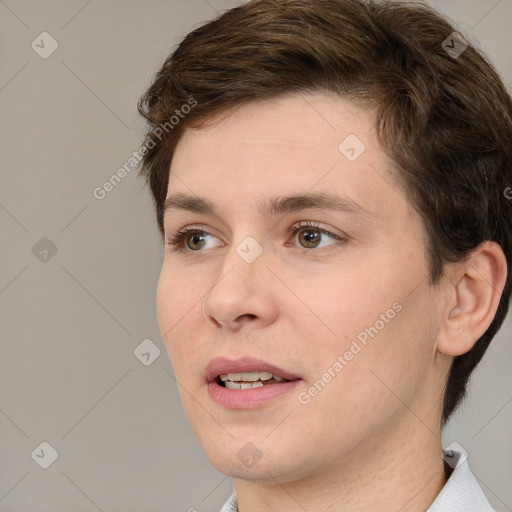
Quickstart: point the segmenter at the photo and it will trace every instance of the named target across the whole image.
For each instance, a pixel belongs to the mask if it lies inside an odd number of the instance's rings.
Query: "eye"
[[[301,221],[293,226],[288,230],[296,236],[302,248],[311,249],[315,249],[323,247],[327,245],[332,245],[332,243],[323,243],[323,239],[326,237],[336,241],[343,242],[347,239],[334,234],[327,230],[319,227],[319,224],[315,222]]]
[[[288,231],[295,235],[301,247],[305,249],[318,249],[337,242],[344,242],[348,240],[320,227],[318,223],[307,221],[301,221],[291,227]],[[180,229],[168,238],[167,235],[165,241],[166,245],[189,252],[199,252],[204,249],[218,246],[221,244],[207,243],[216,237],[198,225]],[[333,242],[329,243],[324,241],[325,238],[330,238]]]
[[[205,248],[208,248],[208,238],[215,238],[214,236],[201,228],[197,227],[187,227],[179,230],[168,238],[166,237],[165,243],[170,246],[187,251],[198,252]],[[210,247],[214,247],[216,245],[210,245]]]

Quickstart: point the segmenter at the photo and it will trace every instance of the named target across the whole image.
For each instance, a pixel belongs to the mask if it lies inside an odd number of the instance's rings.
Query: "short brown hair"
[[[158,225],[163,235],[163,210],[174,149],[185,128],[200,125],[216,114],[246,103],[296,92],[324,90],[373,106],[378,114],[377,131],[381,145],[394,162],[410,202],[422,217],[427,233],[426,246],[431,284],[436,285],[442,277],[444,263],[460,261],[484,241],[496,241],[505,253],[508,269],[512,268],[512,200],[506,198],[512,179],[512,101],[496,71],[480,52],[470,45],[459,55],[450,54],[442,43],[456,30],[435,11],[421,3],[367,0],[253,0],[231,10],[187,35],[178,47],[167,59],[139,103],[139,111],[149,123],[141,172],[146,177],[154,197]],[[454,359],[445,388],[442,419],[444,424],[465,395],[468,380],[506,316],[512,289],[510,270],[496,315],[488,329],[469,352]],[[169,118],[190,102],[192,97],[194,106],[178,124],[169,123]]]

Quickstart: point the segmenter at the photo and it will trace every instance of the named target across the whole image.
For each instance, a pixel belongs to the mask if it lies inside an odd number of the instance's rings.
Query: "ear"
[[[447,286],[447,299],[444,309],[437,341],[437,350],[445,355],[457,356],[468,352],[479,338],[483,335],[493,320],[497,310],[505,285],[507,276],[507,265],[505,256],[500,246],[494,242],[486,241],[476,248],[467,259],[454,265],[450,269]]]

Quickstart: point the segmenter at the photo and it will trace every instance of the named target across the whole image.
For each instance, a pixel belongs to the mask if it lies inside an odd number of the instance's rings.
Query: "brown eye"
[[[206,242],[203,233],[197,232],[190,232],[186,237],[185,241],[188,248],[193,251],[196,250],[203,248]]]
[[[305,249],[314,249],[321,248],[327,245],[332,245],[333,241],[343,242],[347,239],[336,235],[327,230],[322,228],[315,222],[306,221],[302,221],[290,228],[289,231],[297,236],[299,246]]]
[[[205,232],[198,231],[196,230],[184,229],[179,231],[169,238],[166,242],[168,245],[179,248],[184,249],[184,244],[188,250],[195,251],[204,247],[206,242],[205,237]]]
[[[165,243],[174,249],[189,252],[204,252],[204,250],[222,246],[222,241],[218,238],[207,231],[201,226],[196,226],[192,227],[185,227],[172,234],[165,236]]]
[[[304,229],[299,232],[298,237],[300,243],[303,247],[308,248],[315,248],[319,243],[321,239],[322,234],[319,230],[309,229]]]

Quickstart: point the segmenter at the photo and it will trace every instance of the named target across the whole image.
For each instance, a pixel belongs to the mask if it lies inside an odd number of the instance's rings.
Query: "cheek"
[[[157,318],[160,331],[168,352],[172,363],[174,364],[177,357],[179,357],[178,350],[185,348],[184,344],[178,342],[178,340],[183,339],[183,332],[191,320],[197,313],[196,309],[200,308],[200,304],[196,304],[198,299],[191,293],[193,286],[187,286],[182,276],[177,272],[171,271],[170,266],[164,263],[160,276],[157,289]]]
[[[405,295],[390,295],[368,304],[368,309],[362,317],[355,312],[345,316],[352,332],[341,341],[338,353],[342,353],[346,362],[337,386],[333,386],[336,402],[348,400],[348,408],[355,411],[370,410],[374,411],[374,416],[385,418],[404,410],[404,404],[412,404],[420,394],[434,362],[434,352],[436,333],[433,304],[428,298],[428,291],[422,288],[417,294]],[[367,405],[361,408],[361,404]]]
[[[302,281],[295,279],[294,289],[296,296],[302,299],[307,308],[300,304],[296,306],[308,317],[312,318],[312,330],[323,338],[321,345],[315,347],[315,351],[322,347],[329,351],[333,349],[338,352],[348,349],[350,342],[379,319],[379,315],[389,310],[397,298],[389,283],[384,284],[376,278],[368,276],[366,271],[359,271],[354,266],[351,271],[335,271],[324,277],[313,277]],[[394,315],[395,311],[391,311],[389,316]]]
[[[374,393],[385,385],[378,381],[377,375],[395,388],[401,387],[401,382],[420,378],[423,368],[431,362],[433,343],[435,339],[435,309],[426,282],[417,287],[422,268],[417,268],[404,272],[402,265],[391,265],[384,262],[370,262],[366,258],[364,267],[354,262],[351,272],[340,272],[329,278],[298,281],[295,288],[297,295],[304,298],[316,315],[312,320],[310,333],[319,341],[304,355],[310,362],[310,368],[314,369],[315,377],[319,377],[333,365],[340,355],[343,359],[343,373],[345,377],[335,380],[339,383],[351,376],[357,384],[355,393],[361,397]],[[363,373],[347,371],[351,366],[359,368]]]
[[[306,357],[311,364],[311,370],[301,404],[308,400],[307,404],[298,408],[296,421],[302,423],[315,439],[327,436],[335,438],[341,452],[348,448],[347,441],[353,443],[385,428],[408,410],[417,410],[413,404],[421,392],[431,362],[430,339],[432,335],[432,326],[428,318],[428,309],[417,300],[403,301],[402,309],[380,329],[379,314],[387,312],[388,300],[383,300],[384,309],[376,305],[362,313],[350,307],[333,312],[332,323],[341,333],[333,343],[326,344],[318,343]]]

